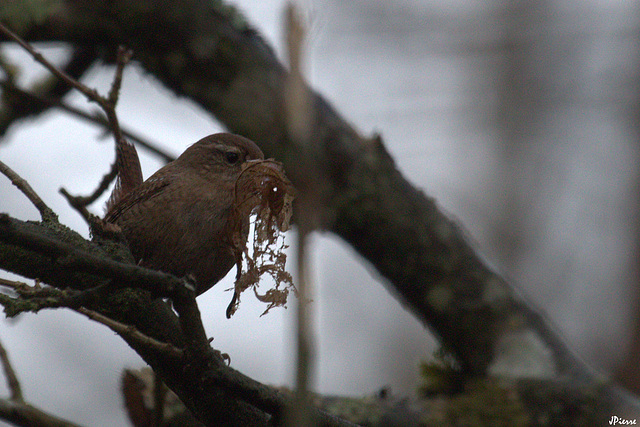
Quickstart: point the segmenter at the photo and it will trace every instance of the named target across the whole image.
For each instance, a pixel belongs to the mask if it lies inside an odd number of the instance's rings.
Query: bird
[[[104,221],[118,225],[138,265],[194,279],[196,295],[202,294],[222,279],[237,262],[237,251],[229,229],[234,210],[236,182],[247,164],[265,159],[263,153],[253,141],[238,135],[227,133],[217,133],[203,138],[189,147],[175,160],[162,167],[144,182],[108,203]],[[246,243],[249,230],[249,216],[241,218],[241,235]]]

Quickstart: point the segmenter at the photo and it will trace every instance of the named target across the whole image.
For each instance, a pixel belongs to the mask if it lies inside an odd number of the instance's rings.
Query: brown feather
[[[118,139],[116,151],[116,165],[118,172],[115,186],[109,199],[106,206],[108,210],[115,205],[128,194],[143,183],[143,179],[141,167],[138,155],[135,146],[123,138]]]

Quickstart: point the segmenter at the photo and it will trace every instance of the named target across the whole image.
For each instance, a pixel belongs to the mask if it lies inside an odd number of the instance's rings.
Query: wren
[[[241,136],[225,133],[220,133],[205,137],[188,148],[174,161],[167,164],[142,183],[108,206],[105,220],[120,227],[134,257],[139,265],[167,272],[180,277],[190,276],[195,278],[197,295],[209,289],[225,276],[237,261],[235,247],[229,236],[229,220],[234,208],[236,182],[242,171],[244,163],[264,159],[263,153],[255,143]],[[249,229],[249,217],[241,218],[243,238],[246,242]]]

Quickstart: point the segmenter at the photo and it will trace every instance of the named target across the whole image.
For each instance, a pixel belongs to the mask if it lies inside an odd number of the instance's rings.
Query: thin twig
[[[1,23],[0,24],[0,31],[16,42],[29,53],[35,60],[41,64],[57,77],[82,93],[91,101],[98,103],[105,113],[107,117],[110,128],[116,143],[116,147],[120,147],[127,144],[119,125],[119,121],[115,110],[115,106],[119,95],[124,67],[130,60],[133,52],[121,46],[118,50],[116,72],[109,93],[107,97],[103,97],[94,89],[89,88],[67,74],[52,64],[32,46],[22,39]],[[82,198],[75,198],[67,193],[63,193],[72,204],[72,206],[78,210],[84,218],[88,221],[90,216],[82,203],[88,201],[94,200],[108,188],[103,179],[103,181],[96,191],[90,197]],[[113,173],[107,173],[104,178],[111,178],[111,182],[115,176]]]
[[[124,67],[129,61],[133,52],[120,46],[118,51],[116,71],[109,94],[108,100],[110,108],[104,108],[112,132],[116,143],[116,159],[114,163],[114,167],[117,171],[118,177],[116,183],[116,187],[111,197],[114,204],[118,197],[123,195],[122,190],[130,191],[142,183],[143,179],[139,158],[134,146],[125,139],[120,128],[119,121],[115,110],[115,106],[119,95]]]
[[[7,62],[1,65],[7,76],[6,80],[5,91],[3,95],[4,107],[0,111],[0,134],[4,134],[10,126],[18,120],[44,113],[52,104],[39,102],[29,97],[25,97],[10,88],[17,85],[15,76],[17,76],[20,68]],[[62,69],[70,77],[78,79],[94,64],[98,57],[97,48],[85,45],[72,48],[71,56]],[[45,77],[30,85],[30,90],[50,99],[61,100],[73,88],[48,72]]]
[[[10,179],[13,185],[15,185],[31,202],[38,210],[43,221],[58,222],[58,218],[54,211],[48,207],[33,189],[26,180],[21,177],[7,165],[0,160],[0,172]]]
[[[5,286],[10,288],[17,292],[20,296],[25,298],[38,304],[38,300],[42,301],[42,308],[57,307],[63,307],[70,308],[84,315],[90,319],[103,324],[126,339],[132,340],[161,352],[171,357],[177,358],[182,357],[183,351],[169,343],[165,343],[157,340],[144,334],[132,326],[124,324],[109,318],[95,311],[79,305],[84,300],[91,299],[95,295],[84,296],[85,294],[90,293],[94,294],[93,289],[80,292],[72,291],[73,295],[68,296],[69,292],[50,287],[29,286],[25,283],[0,278],[0,286]],[[98,286],[97,291],[104,288]],[[4,360],[2,354],[0,354],[0,359]],[[11,377],[7,374],[10,381]]]
[[[99,95],[97,91],[84,85],[77,80],[71,77],[52,64],[40,53],[28,43],[22,39],[3,24],[0,21],[0,31],[17,43],[24,49],[31,54],[34,59],[50,71],[50,72],[69,85],[75,88],[91,100],[96,102],[105,108],[103,104],[106,104],[107,100]]]
[[[86,206],[90,205],[96,200],[105,192],[116,177],[118,173],[116,163],[112,164],[109,172],[104,175],[100,183],[94,192],[88,196],[77,196],[71,195],[63,186],[59,191],[67,200],[69,204],[75,208],[83,217],[88,223],[92,223],[90,219],[91,215]]]
[[[157,373],[153,372],[153,397],[154,401],[153,408],[153,414],[154,426],[161,426],[163,422],[164,418],[165,406],[165,402],[167,393],[167,389],[161,377]]]
[[[75,309],[75,310],[89,318],[108,327],[121,336],[126,339],[135,341],[143,345],[153,349],[172,358],[181,358],[183,355],[183,351],[169,343],[159,341],[149,336],[142,333],[133,326],[124,324],[107,317],[97,312],[83,307]]]
[[[26,283],[22,282],[7,280],[9,279],[0,278],[0,286],[5,286],[10,287],[14,289],[24,286],[28,286]]]
[[[118,49],[116,68],[114,77],[106,102],[100,104],[107,116],[110,129],[113,134],[116,141],[116,146],[119,146],[124,140],[124,136],[119,124],[115,109],[117,103],[122,82],[123,72],[125,67],[129,62],[133,54],[132,51],[121,46]],[[114,162],[109,172],[104,175],[99,185],[91,195],[83,197],[79,196],[71,196],[63,187],[59,190],[67,199],[71,205],[75,207],[90,224],[90,215],[86,207],[100,197],[118,175],[118,171],[117,162]]]
[[[98,294],[107,286],[103,285],[83,291],[79,291],[71,289],[62,290],[49,286],[41,287],[36,279],[36,285],[30,286],[25,283],[0,279],[0,285],[12,289],[19,297],[14,297],[4,294],[0,294],[0,303],[4,308],[5,316],[10,317],[26,312],[37,312],[43,309],[50,308],[77,308],[88,302],[96,299]]]
[[[117,103],[121,86],[124,68],[129,61],[130,61],[133,54],[133,51],[124,47],[123,45],[118,48],[116,70],[112,84],[107,98],[110,104],[115,107]]]
[[[82,196],[76,196],[72,195],[63,187],[59,188],[59,193],[63,195],[67,201],[83,218],[88,224],[91,214],[86,207],[87,205],[83,203],[86,198]]]
[[[66,103],[58,99],[54,99],[33,93],[23,89],[17,86],[10,81],[4,80],[0,80],[0,85],[4,90],[21,97],[26,98],[27,102],[37,103],[43,105],[58,108],[70,114],[110,130],[109,124],[105,116],[100,114],[99,109],[93,113],[89,113]],[[122,129],[122,134],[128,139],[135,142],[136,144],[161,158],[165,162],[170,162],[175,160],[175,156],[169,153],[155,144],[148,141],[144,138],[135,134],[132,130]]]
[[[2,364],[7,381],[8,386],[10,393],[10,400],[18,402],[24,402],[24,400],[21,388],[20,383],[14,370],[9,360],[8,355],[4,347],[0,341],[0,360]]]
[[[306,218],[308,211],[303,210],[310,205],[305,202],[307,195],[301,194],[298,203],[301,213],[301,218],[298,222],[298,235],[297,250],[298,276],[297,280],[298,300],[296,316],[297,357],[296,378],[296,385],[293,408],[288,420],[291,426],[309,426],[313,424],[311,406],[310,383],[313,361],[314,338],[312,324],[313,317],[311,308],[308,303],[312,296],[312,288],[308,274],[306,246],[311,222]],[[285,106],[287,130],[290,138],[304,149],[309,145],[311,130],[311,106],[308,93],[303,78],[302,63],[303,47],[305,28],[298,11],[291,1],[286,8],[286,42],[288,51],[290,70],[285,98]]]
[[[67,420],[55,416],[45,412],[38,408],[25,402],[21,402],[5,399],[0,399],[0,418],[9,422],[13,425],[22,427],[43,426],[70,427],[80,427],[79,425]]]

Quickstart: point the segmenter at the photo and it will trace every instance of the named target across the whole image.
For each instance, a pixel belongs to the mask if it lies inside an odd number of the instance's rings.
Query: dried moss
[[[294,196],[293,186],[284,174],[281,164],[272,160],[248,163],[238,179],[235,192],[235,211],[230,220],[230,239],[236,247],[238,272],[234,288],[236,297],[228,310],[228,315],[233,314],[238,307],[241,293],[252,288],[257,299],[267,305],[263,315],[269,312],[272,307],[285,307],[290,290],[296,291],[294,286],[292,277],[286,270],[286,259],[284,233],[289,227],[292,211],[292,203]],[[253,212],[256,216],[252,248],[248,248],[245,241],[242,219],[247,217]],[[263,293],[258,292],[259,279],[268,274],[274,281],[274,286]]]
[[[471,381],[466,384],[463,392],[446,398],[432,400],[429,405],[431,408],[421,422],[421,426],[429,427],[434,426],[467,426],[480,427],[484,426],[499,427],[515,427],[531,425],[526,409],[517,392],[509,385],[501,384],[500,380],[484,378]]]

